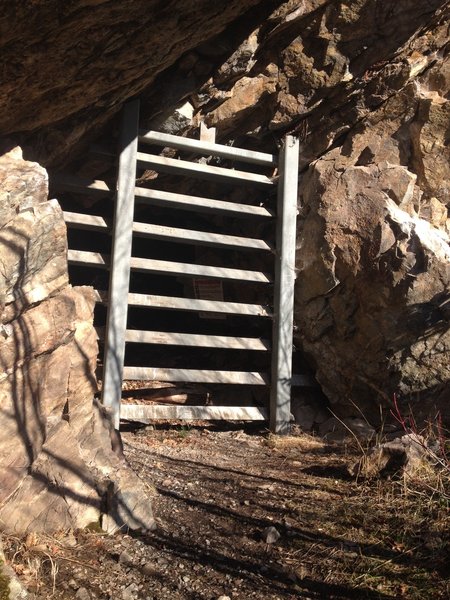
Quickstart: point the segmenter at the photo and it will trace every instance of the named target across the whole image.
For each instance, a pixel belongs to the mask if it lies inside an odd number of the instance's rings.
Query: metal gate
[[[269,418],[271,431],[286,432],[289,428],[291,385],[311,386],[309,376],[292,374],[293,305],[294,299],[298,164],[298,139],[286,136],[279,156],[152,131],[139,131],[139,100],[126,104],[123,112],[114,219],[112,227],[112,250],[110,258],[100,253],[69,249],[69,263],[110,268],[109,291],[98,291],[98,301],[107,303],[107,322],[104,342],[103,403],[113,412],[115,427],[119,429],[120,419],[214,419],[259,420]],[[180,406],[128,404],[121,403],[123,380],[152,380],[164,382],[194,382],[198,383],[270,386],[269,407]],[[271,353],[271,372],[235,370],[187,369],[124,365],[126,343],[221,348]],[[132,329],[127,326],[127,313],[130,306],[230,315],[244,315],[273,320],[271,340],[252,337]],[[273,276],[261,271],[222,267],[131,256],[133,236],[142,236],[159,240],[247,252],[255,250],[269,253],[274,262]],[[211,299],[134,293],[129,290],[130,275],[133,271],[216,282],[256,282],[272,299],[271,305]],[[135,203],[168,208],[172,211],[190,211],[239,219],[243,218],[276,219],[276,246],[266,240],[220,233],[136,222]],[[271,190],[277,187],[276,210],[253,205],[136,186],[137,171],[150,168],[159,173],[171,173],[229,185],[245,186],[250,193],[254,186]],[[184,160],[139,151],[138,144],[177,149],[205,157],[218,157],[243,165],[251,165],[252,171],[216,166],[191,158]],[[110,226],[102,217],[65,211],[67,226],[102,231]],[[260,174],[261,167],[279,170],[276,179]],[[92,190],[108,190],[107,184],[96,182],[86,187]],[[67,177],[64,185],[71,187]]]

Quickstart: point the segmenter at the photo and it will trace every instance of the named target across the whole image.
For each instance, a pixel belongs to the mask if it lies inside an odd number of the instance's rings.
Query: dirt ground
[[[347,467],[359,457],[357,452],[344,444],[330,445],[320,439],[302,434],[276,439],[252,426],[231,426],[219,429],[213,425],[192,427],[172,425],[155,429],[130,430],[123,435],[126,455],[133,468],[147,484],[159,527],[151,535],[105,535],[96,531],[67,532],[51,538],[31,535],[25,540],[10,538],[4,542],[7,558],[36,600],[46,598],[88,600],[264,600],[374,598],[442,599],[450,597],[449,566],[448,507],[439,495],[422,497],[416,489],[412,494],[403,482],[383,481],[361,482],[349,476]]]

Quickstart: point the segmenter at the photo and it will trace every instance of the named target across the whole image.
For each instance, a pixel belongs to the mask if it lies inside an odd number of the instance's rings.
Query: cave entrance
[[[57,187],[70,195],[62,202],[68,233],[71,283],[93,285],[97,295],[96,324],[103,347],[102,401],[113,412],[116,429],[122,420],[149,422],[160,419],[269,420],[272,431],[285,432],[289,429],[291,385],[310,386],[312,380],[297,367],[293,376],[293,317],[298,165],[298,140],[287,135],[279,156],[214,143],[213,131],[201,127],[200,140],[139,129],[139,100],[135,100],[124,106],[121,129],[116,184],[99,181],[82,181],[66,175],[57,179]],[[83,195],[83,212],[73,204],[73,195]],[[97,196],[99,201],[85,200]]]

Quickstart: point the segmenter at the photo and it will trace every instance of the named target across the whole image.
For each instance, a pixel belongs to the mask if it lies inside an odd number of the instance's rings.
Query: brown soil
[[[79,531],[49,538],[30,535],[26,540],[5,539],[7,557],[34,598],[140,600],[216,600],[222,597],[238,600],[256,599],[260,600],[372,598],[449,598],[450,589],[446,568],[446,552],[449,548],[445,530],[448,514],[441,498],[424,502],[420,496],[392,482],[360,483],[349,477],[347,467],[358,458],[347,446],[331,446],[318,439],[301,434],[287,438],[273,438],[250,428],[217,430],[211,425],[190,428],[172,425],[154,430],[130,431],[124,434],[125,453],[136,472],[147,482],[158,523],[156,532],[143,536],[117,535],[107,536],[95,531]],[[272,543],[266,544],[267,527],[274,527],[281,537]]]

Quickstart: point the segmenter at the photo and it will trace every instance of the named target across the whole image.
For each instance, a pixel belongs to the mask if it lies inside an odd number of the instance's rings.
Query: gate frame
[[[166,140],[171,147],[209,152],[213,155],[244,160],[251,163],[273,165],[275,161],[271,155],[218,144],[204,139],[200,141],[153,132],[139,133],[139,100],[133,100],[125,105],[123,111],[119,167],[113,230],[113,241],[110,265],[110,282],[108,296],[108,310],[104,354],[104,370],[102,390],[102,402],[111,412],[115,429],[119,429],[124,361],[132,245],[134,204],[136,195],[135,184],[137,163],[144,160],[148,164],[159,165],[171,169],[183,168],[183,172],[190,170],[186,161],[179,161],[138,153],[138,140],[157,140],[162,146]],[[269,418],[271,432],[284,434],[290,431],[290,417],[291,389],[293,381],[292,366],[296,236],[299,142],[294,136],[287,135],[280,153],[278,187],[275,262],[274,301]],[[228,169],[232,181],[240,177],[250,182],[265,183],[265,177]],[[211,179],[227,177],[226,169],[206,166],[205,171]],[[265,410],[245,411],[246,407],[237,407],[242,409],[242,414],[253,414],[254,418],[265,418]],[[201,165],[193,162],[192,172],[197,173],[202,170]],[[229,414],[233,411],[216,410],[214,414]],[[303,384],[311,385],[305,376]],[[127,415],[134,412],[127,406]],[[152,164],[147,160],[151,156]]]

